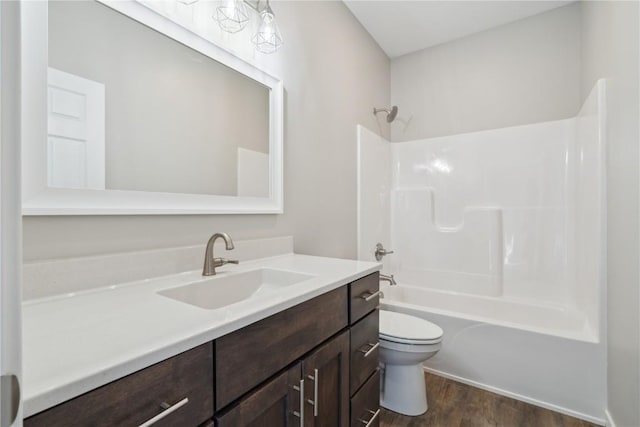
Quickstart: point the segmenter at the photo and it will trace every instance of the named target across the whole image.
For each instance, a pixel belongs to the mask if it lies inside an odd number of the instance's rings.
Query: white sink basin
[[[169,289],[159,291],[158,294],[182,302],[207,309],[217,309],[252,298],[260,298],[260,296],[267,295],[275,291],[315,277],[305,274],[273,269],[258,269],[249,271],[229,274],[222,272],[208,279]]]

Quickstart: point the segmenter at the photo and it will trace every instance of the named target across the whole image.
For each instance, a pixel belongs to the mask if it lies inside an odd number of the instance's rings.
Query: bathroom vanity
[[[286,296],[275,293],[236,317],[228,309],[222,318],[210,317],[210,327],[199,335],[201,343],[113,381],[109,381],[46,409],[34,413],[24,421],[26,427],[83,425],[100,426],[244,426],[253,425],[276,426],[376,426],[379,417],[378,326],[379,278],[376,264],[293,255],[288,255],[267,263],[273,268],[296,265],[313,279],[285,288]],[[63,372],[58,372],[59,384],[57,390],[49,390],[31,399],[27,381],[27,412],[52,400],[58,400],[109,377],[100,373],[80,379],[72,386],[62,384]],[[164,305],[175,305],[176,311],[163,313],[179,323],[180,310],[186,307],[198,316],[207,311],[163,296],[157,283],[150,281],[138,287],[154,293],[152,300]],[[55,300],[34,305],[33,315],[40,309],[54,310],[63,300]],[[321,264],[338,267],[323,280],[320,274]],[[137,365],[132,359],[114,371],[124,372]],[[341,269],[352,273],[338,281],[335,276]],[[159,351],[141,359],[150,360],[167,352]],[[185,346],[167,342],[170,352]],[[130,284],[114,292],[132,292]],[[44,361],[45,357],[27,353],[27,357]],[[240,273],[230,273],[224,280],[231,280]],[[97,295],[88,295],[85,302],[91,305],[90,299]],[[50,369],[57,369],[53,358]],[[100,352],[86,351],[95,355]]]

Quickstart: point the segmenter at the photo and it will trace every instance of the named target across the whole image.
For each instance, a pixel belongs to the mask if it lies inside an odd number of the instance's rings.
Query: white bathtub
[[[398,287],[383,286],[384,297],[381,302],[381,308],[421,317],[439,325],[444,331],[443,349],[425,364],[425,369],[437,374],[599,424],[604,425],[605,373],[602,368],[605,362],[605,350],[584,314],[561,306],[533,304],[520,300],[450,293],[401,283]]]
[[[442,291],[422,287],[403,285],[392,287],[387,287],[384,292],[386,300],[393,300],[394,306],[427,311],[436,314],[453,316],[472,321],[492,324],[571,339],[597,343],[597,335],[594,329],[589,323],[585,314],[574,309],[552,304],[535,304],[526,300],[503,297],[489,297]]]

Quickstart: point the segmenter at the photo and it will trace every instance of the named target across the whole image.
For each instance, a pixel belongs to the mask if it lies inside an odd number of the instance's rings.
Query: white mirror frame
[[[283,82],[218,46],[135,1],[99,0],[103,4],[205,55],[262,84],[270,89],[269,114],[270,198],[204,195],[115,190],[98,190],[51,188],[47,184],[47,78],[48,56],[48,3],[22,0],[21,36],[22,60],[22,141],[23,215],[79,215],[194,214],[277,214],[283,211]]]

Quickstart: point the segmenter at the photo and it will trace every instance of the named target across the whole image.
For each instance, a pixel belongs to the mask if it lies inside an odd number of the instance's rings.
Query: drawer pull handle
[[[371,343],[367,344],[370,347],[368,348],[364,348],[367,346],[363,346],[363,348],[359,349],[360,352],[364,354],[364,358],[368,357],[371,354],[380,346],[380,343],[378,342],[374,344]]]
[[[148,427],[154,424],[177,410],[189,402],[189,398],[185,398],[171,406],[165,402],[162,402],[160,405],[164,410],[155,416],[143,423],[138,426],[141,427]]]
[[[314,375],[308,375],[308,379],[314,381],[314,396],[313,400],[308,400],[306,401],[314,407],[314,417],[318,417],[318,394],[319,374],[318,369],[314,369]]]
[[[381,291],[378,290],[378,291],[372,293],[368,291],[360,295],[360,298],[368,302],[377,297],[381,294]]]
[[[293,386],[293,389],[299,392],[300,407],[300,411],[293,411],[293,415],[299,418],[300,420],[300,427],[304,427],[304,400],[305,396],[304,389],[304,379],[300,379],[299,386]]]
[[[369,427],[373,422],[379,415],[381,410],[379,409],[375,411],[368,410],[368,412],[372,414],[372,417],[367,421],[360,419],[360,420],[364,425],[365,423],[365,427]]]

